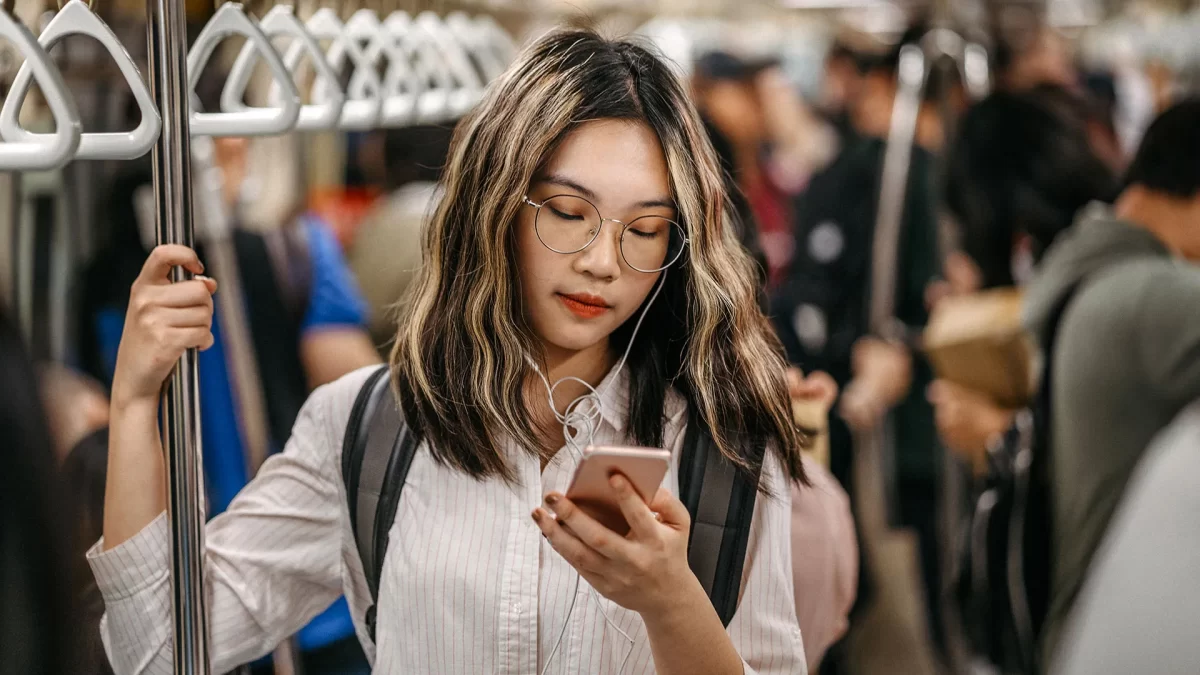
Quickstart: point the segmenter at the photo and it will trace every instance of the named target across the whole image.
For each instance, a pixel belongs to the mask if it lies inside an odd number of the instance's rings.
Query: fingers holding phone
[[[631,485],[631,489],[644,503],[655,495],[662,483],[670,464],[670,453],[666,450],[647,448],[604,446],[587,447],[565,495],[586,513],[612,531],[622,536],[627,534],[630,526],[623,513],[619,498],[610,483],[610,478],[620,473]]]
[[[669,453],[662,450],[631,448],[588,448],[566,496],[555,492],[546,494],[544,508],[535,509],[533,518],[550,543],[600,594],[621,606],[640,613],[656,611],[667,607],[689,578],[694,579],[687,562],[689,516],[680,499],[660,487],[669,463]]]
[[[533,517],[551,545],[602,596],[627,609],[643,614],[666,611],[695,580],[687,563],[688,518],[685,506],[669,491],[660,488],[650,505],[646,503],[623,475],[617,474],[610,479],[609,486],[631,528],[623,537],[597,521],[566,496],[551,492],[545,499],[546,508],[535,509]]]

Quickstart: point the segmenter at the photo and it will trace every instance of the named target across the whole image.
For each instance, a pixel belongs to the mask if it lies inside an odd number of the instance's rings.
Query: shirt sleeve
[[[223,673],[266,654],[336,600],[342,591],[344,534],[349,529],[340,491],[339,440],[333,437],[329,416],[332,398],[353,395],[349,390],[364,378],[346,378],[315,391],[303,408],[283,452],[268,459],[255,479],[232,501],[230,508],[206,526],[205,574],[213,672]],[[100,630],[116,675],[171,675],[173,657],[168,520],[164,513],[131,539],[105,552],[103,538],[86,554],[107,607]]]
[[[728,628],[730,638],[743,660],[745,675],[807,675],[804,647],[794,605],[792,560],[790,539],[791,501],[790,484],[775,453],[767,453],[762,472],[763,479],[771,492],[770,496],[758,495],[747,547],[740,604]]]
[[[301,327],[301,332],[337,326],[365,327],[368,316],[367,304],[345,258],[340,245],[329,228],[322,222],[313,218],[305,218],[303,225],[306,230],[311,266],[311,287],[309,301]]]

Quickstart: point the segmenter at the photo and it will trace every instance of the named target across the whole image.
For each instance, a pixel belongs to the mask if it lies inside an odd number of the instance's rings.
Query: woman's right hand
[[[184,352],[189,348],[208,349],[215,342],[211,331],[214,306],[212,296],[218,287],[214,279],[199,276],[190,281],[172,283],[169,276],[172,268],[178,266],[198,275],[205,269],[193,249],[178,245],[162,245],[153,250],[132,287],[113,380],[113,405],[120,406],[147,401],[157,406],[163,384]]]

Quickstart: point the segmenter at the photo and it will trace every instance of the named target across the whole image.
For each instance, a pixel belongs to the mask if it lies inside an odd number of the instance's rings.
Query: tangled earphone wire
[[[582,448],[594,444],[596,431],[602,416],[603,401],[602,394],[588,382],[573,376],[563,377],[551,384],[546,376],[534,360],[526,354],[526,359],[545,385],[550,408],[558,422],[562,424],[565,444],[578,461],[582,461]],[[624,352],[611,375],[604,384],[605,392],[617,378],[623,369],[645,317],[664,286],[667,273],[664,269],[658,285],[639,316]],[[576,604],[581,576],[576,569],[576,579],[571,602],[558,637],[543,666],[542,675],[546,675],[564,637]],[[565,382],[576,382],[584,386],[587,392],[572,400],[560,414],[554,402],[554,391]],[[634,649],[634,640],[613,621],[605,610],[595,589],[589,585],[590,592],[607,624],[615,630],[629,643],[628,649],[618,669],[618,675],[622,672]],[[582,410],[585,402],[590,404]],[[581,439],[586,439],[586,443],[581,444]]]

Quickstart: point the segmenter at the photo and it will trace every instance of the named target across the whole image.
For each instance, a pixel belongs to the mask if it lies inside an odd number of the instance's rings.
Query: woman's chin
[[[566,355],[587,351],[606,343],[611,332],[596,327],[575,326],[567,328],[558,328],[550,334],[540,336],[548,351]]]

